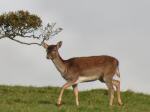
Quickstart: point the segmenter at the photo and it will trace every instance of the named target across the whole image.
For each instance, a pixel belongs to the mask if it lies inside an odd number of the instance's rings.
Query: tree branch
[[[14,38],[7,37],[10,39],[21,44],[30,45],[37,45],[41,46],[43,44],[41,43],[29,43],[23,42]]]
[[[0,36],[0,39],[4,38],[6,36]]]
[[[45,42],[43,41],[47,41],[52,37],[56,35],[63,30],[62,29],[62,28],[53,29],[55,28],[53,27],[57,24],[55,23],[50,24],[52,25],[48,24],[47,25],[47,26],[43,28],[44,27],[40,27],[37,31],[36,29],[37,32],[34,32],[36,31],[32,28],[26,28],[22,27],[24,28],[19,27],[15,28],[16,27],[4,25],[0,26],[0,39],[5,38],[5,37],[18,43],[28,45],[36,45],[40,46]],[[25,37],[30,38],[32,38],[42,40],[38,43],[34,42],[30,43],[24,42],[20,40],[14,38],[16,37],[18,37],[16,36],[27,38]]]
[[[23,37],[34,38],[39,39],[40,37],[40,35],[38,36],[33,35],[35,34],[29,35],[24,35],[19,33],[15,33],[15,36],[19,36]]]

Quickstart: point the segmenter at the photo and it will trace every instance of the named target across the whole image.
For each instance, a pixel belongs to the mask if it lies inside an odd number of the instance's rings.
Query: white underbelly
[[[80,76],[76,82],[77,83],[86,82],[95,81],[93,80],[98,80],[99,78],[100,77],[96,75],[94,76]]]
[[[114,80],[116,80],[120,81],[120,77],[119,77],[115,74],[113,77]]]

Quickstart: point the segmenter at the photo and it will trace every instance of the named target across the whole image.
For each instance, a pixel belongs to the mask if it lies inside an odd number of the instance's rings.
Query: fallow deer
[[[47,53],[47,59],[51,59],[54,64],[61,75],[67,82],[67,83],[63,85],[59,96],[58,98],[57,105],[61,105],[62,98],[64,90],[72,85],[76,100],[76,105],[79,106],[78,91],[78,87],[76,86],[80,83],[84,82],[88,82],[98,80],[105,83],[109,90],[109,94],[110,96],[109,101],[109,105],[113,105],[114,93],[114,86],[116,87],[118,103],[121,105],[122,105],[122,103],[120,95],[120,82],[119,80],[115,80],[113,79],[114,75],[118,75],[116,76],[120,77],[119,68],[119,64],[118,60],[113,57],[104,55],[102,56],[81,57],[77,57],[66,60],[63,60],[58,51],[62,44],[61,40],[60,42],[59,42],[55,45],[49,45],[45,43],[44,42],[42,46],[46,49]]]

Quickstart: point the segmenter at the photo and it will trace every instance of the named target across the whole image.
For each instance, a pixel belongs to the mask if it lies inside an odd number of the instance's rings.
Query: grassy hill
[[[122,97],[124,104],[123,106],[118,106],[116,99],[115,101],[115,105],[111,107],[108,104],[107,90],[92,90],[88,91],[80,92],[79,96],[80,98],[80,106],[78,107],[75,106],[75,102],[74,97],[72,90],[66,90],[64,94],[63,100],[64,104],[60,109],[56,105],[57,98],[60,91],[60,88],[49,87],[39,88],[32,87],[10,86],[0,86],[0,112],[150,112],[150,95],[146,95],[129,91],[124,92],[122,93]]]

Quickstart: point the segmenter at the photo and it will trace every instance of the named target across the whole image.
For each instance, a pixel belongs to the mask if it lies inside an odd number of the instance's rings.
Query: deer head
[[[49,45],[44,42],[42,45],[46,50],[47,54],[47,57],[46,55],[47,59],[51,59],[52,60],[59,57],[58,49],[62,46],[62,41],[59,42],[55,45]]]

